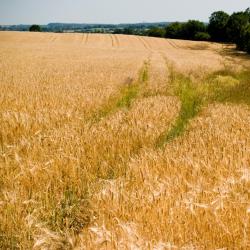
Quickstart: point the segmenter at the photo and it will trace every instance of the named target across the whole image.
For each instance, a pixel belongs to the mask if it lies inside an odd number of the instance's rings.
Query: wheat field
[[[183,249],[250,249],[250,66],[248,58],[227,53],[229,46],[214,43],[186,41],[123,35],[85,34],[69,34],[0,32],[0,249]]]

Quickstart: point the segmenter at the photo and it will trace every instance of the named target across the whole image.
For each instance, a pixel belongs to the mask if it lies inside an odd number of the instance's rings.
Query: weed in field
[[[51,215],[45,220],[50,222],[47,224],[50,226],[51,230],[56,231],[61,231],[70,230],[76,233],[80,231],[83,228],[87,226],[90,222],[90,216],[89,212],[90,206],[88,202],[87,192],[78,194],[73,188],[68,188],[64,191],[63,196],[58,204],[54,204],[54,208],[48,209],[51,211]],[[54,201],[51,200],[52,205]]]

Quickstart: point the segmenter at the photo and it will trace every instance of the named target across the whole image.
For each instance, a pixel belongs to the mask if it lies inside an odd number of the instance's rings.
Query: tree
[[[204,32],[206,31],[206,27],[205,24],[199,21],[195,20],[189,20],[188,22],[184,24],[182,28],[182,32],[181,32],[184,39],[193,40],[194,40],[196,33],[200,32]]]
[[[245,52],[250,53],[250,24],[245,28],[242,38],[242,50],[247,51]]]
[[[177,38],[182,38],[182,30],[183,24],[182,24],[178,22],[176,22],[169,24],[165,29],[165,37],[168,38],[174,38],[179,39]]]
[[[195,40],[195,37],[201,39],[201,34],[196,36],[197,33],[202,33],[206,32],[206,26],[205,25],[205,24],[199,21],[195,20],[189,20],[189,21],[185,23],[181,23],[177,22],[171,24],[166,27],[165,32],[165,37],[170,38],[182,39]],[[206,33],[206,37],[205,40],[208,40],[208,34]]]
[[[243,37],[244,31],[249,23],[249,17],[247,13],[245,12],[236,12],[238,13],[233,13],[230,17],[228,21],[227,28],[227,35],[230,41],[236,44],[239,49],[243,49],[241,48],[244,47],[243,42]]]
[[[246,52],[250,54],[250,8],[247,8],[245,12],[245,15],[248,16],[248,24],[245,28],[243,37],[244,49]]]
[[[250,28],[249,28],[247,33],[247,37],[248,39],[246,44],[246,48],[245,49],[248,54],[250,54]]]
[[[230,16],[226,13],[222,11],[218,11],[211,14],[209,21],[208,30],[208,31],[211,36],[211,39],[215,41],[222,42],[228,41],[226,29]]]
[[[165,30],[163,28],[155,27],[150,29],[149,29],[147,33],[148,33],[148,36],[157,37],[164,37],[165,35]]]
[[[248,17],[249,19],[249,23],[250,21],[250,8],[247,8],[245,11],[245,13]]]
[[[205,32],[197,32],[194,37],[194,40],[201,41],[207,41],[211,40],[211,37],[209,33]]]
[[[29,31],[32,32],[41,32],[41,27],[38,25],[32,25],[31,27],[30,25]]]
[[[133,28],[124,28],[123,30],[123,34],[132,35],[134,34],[134,32]]]

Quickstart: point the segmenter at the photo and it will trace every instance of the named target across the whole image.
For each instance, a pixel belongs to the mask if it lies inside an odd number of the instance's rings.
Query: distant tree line
[[[246,10],[241,12],[237,12],[230,15],[222,11],[218,11],[213,13],[210,18],[208,24],[206,24],[196,20],[190,20],[184,23],[176,22],[172,23],[168,25],[164,28],[155,27],[148,30],[146,34],[149,36],[170,38],[192,40],[207,41],[224,42],[235,43],[238,49],[250,53],[250,7]]]
[[[241,12],[236,12],[230,15],[222,11],[217,11],[213,13],[210,17],[208,24],[201,22],[197,20],[190,20],[186,22],[174,22],[167,25],[165,27],[156,25],[142,30],[134,29],[133,27],[129,28],[119,29],[114,30],[114,33],[119,34],[123,34],[142,35],[147,36],[189,40],[206,41],[224,42],[231,43],[235,43],[238,49],[250,53],[250,7],[246,10]]]
[[[42,30],[40,26],[35,24],[31,26],[30,25],[29,31],[32,32],[41,32]]]
[[[238,49],[250,53],[250,7],[244,11],[234,13],[230,15],[222,11],[215,11],[210,17],[208,24],[195,20],[190,20],[186,22],[180,22],[168,23],[164,22],[160,23],[149,23],[127,24],[121,24],[117,25],[109,24],[79,24],[53,23],[41,26],[37,25],[27,26],[28,25],[6,26],[0,26],[0,30],[27,30],[34,31],[57,32],[66,32],[111,33],[116,34],[139,35],[157,37],[203,41],[211,41],[220,42],[235,43]]]

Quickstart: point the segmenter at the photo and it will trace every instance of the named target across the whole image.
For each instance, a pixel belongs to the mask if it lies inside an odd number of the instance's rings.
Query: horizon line
[[[0,22],[0,26],[15,26],[22,25],[26,26],[31,25],[38,25],[45,26],[51,24],[71,24],[90,25],[115,25],[134,24],[147,24],[168,23],[172,23],[176,22],[183,23],[187,22],[190,20],[194,20],[199,21],[204,23],[208,23],[210,21],[203,21],[196,19],[187,19],[189,20],[181,21],[176,20],[174,21],[146,21],[128,22],[112,23],[102,22],[104,23],[100,22],[67,22],[59,21],[49,22],[44,24],[38,23],[25,23],[7,24],[1,24]]]

